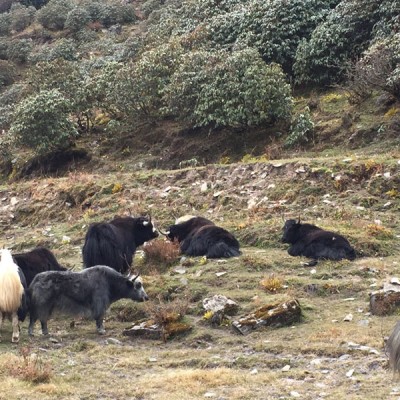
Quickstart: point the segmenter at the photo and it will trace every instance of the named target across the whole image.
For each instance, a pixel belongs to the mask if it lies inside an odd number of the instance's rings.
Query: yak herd
[[[185,216],[177,219],[165,232],[157,230],[149,217],[118,217],[109,222],[92,223],[86,234],[82,251],[83,263],[83,271],[73,272],[60,265],[51,251],[43,247],[38,247],[26,253],[13,254],[7,249],[1,250],[0,271],[0,330],[5,315],[11,319],[13,328],[12,342],[19,342],[19,325],[29,313],[30,319],[28,333],[33,336],[35,322],[39,319],[43,335],[48,335],[47,322],[55,311],[75,315],[83,315],[95,320],[98,334],[105,334],[105,329],[103,320],[107,309],[115,301],[125,298],[140,302],[148,299],[139,276],[128,276],[131,269],[134,255],[138,247],[162,234],[170,240],[178,242],[182,254],[193,256],[205,256],[209,258],[224,258],[235,257],[241,254],[239,242],[233,234],[204,217],[194,216]],[[290,245],[287,252],[292,256],[303,256],[311,259],[315,262],[320,259],[339,260],[344,259],[355,260],[356,252],[347,239],[341,235],[298,220],[290,219],[284,223],[281,241]],[[395,328],[388,342],[388,348],[392,366],[400,371],[400,322]]]

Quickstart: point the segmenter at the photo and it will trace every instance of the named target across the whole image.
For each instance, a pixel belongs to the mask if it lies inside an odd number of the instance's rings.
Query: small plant
[[[163,240],[154,240],[147,243],[143,248],[145,256],[145,262],[150,268],[159,273],[164,272],[175,262],[176,262],[180,254],[180,250],[178,242],[171,242]]]
[[[371,224],[367,226],[367,230],[369,234],[379,239],[389,239],[393,237],[393,232],[389,229],[384,227],[384,226],[376,224]]]
[[[183,296],[170,302],[164,302],[159,295],[157,301],[146,303],[145,308],[146,312],[149,316],[162,330],[162,338],[164,342],[170,337],[187,331],[191,329],[189,324],[182,322],[182,320],[186,313],[188,308],[188,303],[187,296],[183,295]]]
[[[283,283],[281,278],[277,277],[274,275],[270,275],[270,276],[265,278],[261,280],[260,285],[267,291],[271,293],[275,293],[283,289]]]
[[[111,190],[112,194],[118,193],[122,191],[123,189],[123,185],[121,183],[117,182],[118,183],[115,183]]]
[[[286,139],[285,144],[287,147],[291,147],[295,145],[301,145],[310,142],[312,139],[314,131],[314,122],[312,121],[310,111],[308,107],[306,107],[303,113],[300,113],[294,117],[292,122],[291,131],[289,135]]]
[[[396,198],[400,197],[400,193],[397,189],[393,188],[391,189],[385,193],[388,196],[392,198]]]
[[[10,366],[10,370],[12,375],[34,384],[46,383],[49,382],[52,376],[52,369],[49,363],[44,362],[37,354],[31,353],[31,349],[28,347],[21,347],[20,352],[22,359],[18,357],[18,362],[14,363]]]

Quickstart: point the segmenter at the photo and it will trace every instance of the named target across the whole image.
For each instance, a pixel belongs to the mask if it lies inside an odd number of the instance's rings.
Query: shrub
[[[222,44],[231,44],[244,39],[258,49],[265,61],[279,63],[285,71],[291,72],[296,50],[301,38],[308,38],[314,29],[326,16],[336,2],[328,0],[272,0],[268,2],[262,2],[258,0],[254,0],[243,5],[237,6],[225,14],[220,14],[212,18],[206,23],[210,34],[210,39],[214,42]],[[252,39],[246,39],[250,32]]]
[[[13,121],[10,130],[14,143],[21,146],[26,146],[34,150],[36,153],[41,154],[67,147],[70,143],[71,139],[77,135],[77,130],[69,119],[69,113],[71,106],[70,102],[64,98],[60,92],[56,89],[50,90],[43,90],[39,93],[28,97],[20,102],[16,108]]]
[[[288,120],[291,114],[292,102],[290,87],[287,83],[280,67],[276,64],[266,65],[254,49],[245,49],[236,52],[216,51],[212,52],[202,51],[195,51],[184,55],[179,62],[179,67],[171,78],[171,83],[167,86],[165,98],[168,111],[179,118],[198,126],[214,125],[235,127],[254,126],[273,123],[277,120]]]
[[[400,99],[400,32],[385,39],[376,42],[364,53],[363,57],[350,67],[347,74],[348,78],[347,87],[351,95],[351,99],[355,102],[364,100],[374,89],[382,90],[390,93]]]
[[[14,113],[15,106],[26,94],[26,86],[19,84],[13,84],[5,89],[0,96],[0,130],[7,130],[12,122]]]
[[[104,70],[106,76],[102,80],[108,81],[109,91],[107,97],[111,105],[128,117],[158,117],[162,116],[162,109],[164,105],[162,96],[169,81],[179,62],[179,57],[183,53],[183,49],[178,40],[174,40],[162,45],[142,53],[136,63],[130,63],[118,68],[120,70],[114,75],[110,75],[109,70]]]
[[[18,32],[22,31],[30,25],[34,19],[35,14],[36,10],[34,7],[26,7],[18,3],[14,3],[11,8],[10,13],[10,25],[11,29]]]
[[[359,56],[367,46],[371,37],[372,29],[377,19],[377,14],[378,2],[367,0],[343,0],[328,16],[325,22],[319,25],[313,32],[310,39],[302,39],[297,49],[296,53],[295,62],[293,67],[297,83],[313,83],[326,85],[337,81],[342,78],[345,70],[344,66],[349,61]]]
[[[14,81],[15,73],[15,68],[13,64],[7,61],[0,60],[0,87],[5,86],[11,85]]]
[[[11,29],[11,22],[10,15],[7,13],[1,13],[0,16],[0,35],[6,36],[10,33]]]
[[[378,14],[379,19],[373,29],[375,38],[379,38],[381,39],[390,36],[396,32],[399,32],[400,26],[400,21],[399,17],[400,13],[400,4],[398,0],[382,0],[379,5]]]
[[[147,243],[143,248],[145,256],[145,261],[148,269],[154,270],[160,272],[164,272],[172,265],[176,262],[180,254],[180,248],[178,243],[171,242],[163,240],[154,240]]]
[[[70,31],[74,33],[86,27],[90,20],[90,16],[88,12],[84,9],[80,7],[75,7],[68,13],[65,22],[64,27]]]
[[[39,23],[44,27],[51,30],[60,30],[64,29],[64,25],[68,14],[74,7],[74,5],[71,0],[50,0],[47,4],[42,7],[36,14],[36,18]]]
[[[14,360],[10,364],[10,371],[11,375],[21,378],[26,381],[35,384],[45,383],[49,382],[53,374],[51,366],[49,363],[43,361],[37,354],[33,354],[29,348],[23,346],[20,351],[22,358],[20,357]]]
[[[285,144],[287,147],[291,147],[295,145],[300,145],[305,144],[311,141],[314,130],[314,124],[311,118],[310,111],[307,106],[303,112],[295,115],[292,121],[290,132],[289,136],[285,139]]]
[[[19,40],[14,40],[10,42],[7,48],[7,58],[12,61],[18,64],[24,64],[27,60],[30,53],[33,47],[33,43],[31,39],[21,39]]]

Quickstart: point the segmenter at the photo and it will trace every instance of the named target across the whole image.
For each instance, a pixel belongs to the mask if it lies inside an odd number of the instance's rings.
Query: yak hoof
[[[98,334],[103,335],[106,333],[105,329],[104,328],[100,328],[98,329],[97,330]]]
[[[13,336],[12,339],[12,343],[18,343],[19,341],[19,337],[15,336]]]

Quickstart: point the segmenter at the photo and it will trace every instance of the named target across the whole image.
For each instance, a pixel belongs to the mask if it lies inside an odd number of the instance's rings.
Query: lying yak
[[[304,256],[315,260],[320,259],[340,260],[345,259],[354,260],[356,256],[355,250],[351,246],[347,239],[336,233],[324,230],[314,225],[300,223],[300,218],[298,221],[291,219],[285,222],[283,230],[282,242],[291,244],[287,252],[292,256]]]
[[[150,218],[144,217],[135,218],[131,217],[118,217],[109,222],[93,223],[89,228],[85,238],[85,242],[82,250],[83,258],[84,268],[88,268],[97,265],[106,265],[114,269],[118,272],[125,274],[130,270],[135,252],[137,247],[152,239],[156,238],[158,234],[152,223]]]
[[[149,299],[138,276],[131,279],[127,278],[108,266],[95,266],[78,272],[64,271],[52,271],[40,273],[34,278],[28,290],[30,305],[30,321],[28,333],[32,336],[35,322],[40,319],[43,334],[48,335],[47,322],[54,311],[74,315],[81,315],[89,317],[96,321],[97,332],[101,335],[105,333],[103,321],[106,311],[111,304],[119,299],[126,298],[141,302]]]
[[[1,249],[0,272],[0,327],[1,327],[4,316],[8,316],[12,322],[12,342],[15,343],[19,342],[19,332],[20,334],[19,322],[24,320],[27,312],[26,295],[25,297],[26,285],[25,277],[15,262],[14,262],[10,251],[6,249]]]
[[[48,249],[44,247],[38,247],[30,251],[23,253],[13,254],[13,258],[15,262],[22,271],[25,277],[27,286],[29,286],[32,281],[37,274],[42,272],[54,270],[57,271],[65,271],[66,269],[58,263],[57,259],[52,252]]]
[[[205,256],[209,258],[226,258],[238,256],[241,254],[238,241],[231,233],[224,229],[215,225],[212,221],[202,217],[190,216],[184,216],[176,220],[175,224],[170,226],[168,230],[165,234],[171,241],[177,240],[180,244],[181,253],[191,256]]]

